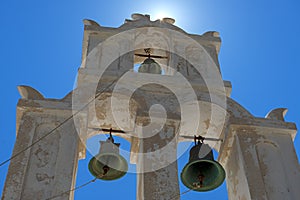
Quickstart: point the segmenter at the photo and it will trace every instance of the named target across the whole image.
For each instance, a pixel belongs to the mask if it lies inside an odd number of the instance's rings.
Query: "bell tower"
[[[180,175],[182,182],[191,190],[203,192],[218,187],[226,178],[229,199],[264,199],[269,200],[296,199],[300,194],[300,169],[293,143],[297,130],[295,124],[284,120],[284,116],[287,110],[283,108],[274,109],[264,117],[255,117],[230,97],[232,83],[222,79],[218,57],[221,44],[219,33],[212,31],[200,35],[190,34],[174,25],[175,19],[165,18],[161,20],[151,21],[149,15],[133,14],[131,19],[126,19],[124,24],[116,28],[102,26],[91,20],[84,20],[84,35],[82,49],[82,63],[78,71],[76,87],[62,99],[47,99],[36,90],[28,86],[18,86],[21,97],[17,106],[17,137],[3,193],[2,199],[48,199],[61,193],[60,199],[73,199],[73,190],[76,181],[77,165],[79,159],[85,159],[87,139],[110,130],[111,136],[107,141],[101,142],[99,154],[95,155],[88,166],[93,175],[97,178],[109,180],[121,177],[127,172],[127,162],[136,164],[137,182],[137,199],[142,200],[167,199],[180,199],[177,162],[178,156],[190,151],[190,159]],[[113,136],[118,136],[130,141],[130,160],[125,161],[119,154],[123,147],[113,142]],[[178,143],[191,140],[196,144],[191,148],[178,149]],[[219,152],[219,157],[215,160],[212,154],[212,148]]]

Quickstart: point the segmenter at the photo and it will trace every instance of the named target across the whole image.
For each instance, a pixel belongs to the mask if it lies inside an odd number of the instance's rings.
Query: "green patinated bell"
[[[159,64],[154,60],[150,58],[147,58],[141,65],[138,70],[138,72],[143,73],[162,74],[162,70]]]
[[[220,186],[223,182],[225,178],[225,171],[223,167],[219,163],[214,160],[212,151],[208,145],[203,143],[199,143],[193,147],[190,151],[190,158],[188,163],[186,164],[181,173],[181,179],[184,185],[190,189],[201,192],[208,191],[212,190]]]
[[[92,175],[99,179],[106,180],[115,180],[120,178],[124,176],[127,172],[128,168],[128,164],[125,158],[119,154],[119,145],[121,144],[116,144],[112,142],[108,139],[106,142],[100,141],[101,145],[100,152],[89,161],[88,168],[89,170]]]

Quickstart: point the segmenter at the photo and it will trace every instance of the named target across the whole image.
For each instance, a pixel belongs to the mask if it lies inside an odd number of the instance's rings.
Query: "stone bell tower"
[[[127,19],[119,28],[103,27],[91,20],[84,20],[84,34],[82,52],[82,64],[79,69],[76,88],[62,99],[47,99],[36,90],[28,86],[18,86],[21,97],[17,106],[17,137],[13,153],[15,157],[11,160],[2,198],[3,200],[14,199],[48,199],[61,193],[58,199],[74,199],[71,189],[75,186],[78,159],[85,159],[86,140],[98,134],[101,129],[123,130],[114,134],[131,142],[130,162],[137,165],[137,200],[162,199],[180,199],[179,192],[177,162],[177,154],[187,152],[177,149],[177,144],[183,141],[192,141],[194,135],[217,139],[206,143],[219,152],[218,160],[225,169],[229,199],[236,200],[264,199],[268,200],[297,199],[300,195],[300,169],[293,143],[297,130],[294,123],[285,122],[284,117],[287,110],[282,108],[274,109],[263,118],[254,116],[230,97],[231,83],[222,79],[218,58],[221,42],[218,32],[208,32],[201,35],[190,34],[174,25],[174,19],[166,18],[152,22],[149,15],[133,14],[131,19]],[[134,68],[145,60],[147,56],[155,61],[155,66],[138,69]]]

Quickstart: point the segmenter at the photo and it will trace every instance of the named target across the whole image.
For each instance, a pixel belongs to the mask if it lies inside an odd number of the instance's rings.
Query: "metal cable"
[[[8,159],[0,163],[0,167],[7,163],[11,160],[18,156],[24,152],[29,149],[36,144],[51,134],[61,127],[67,122],[79,113],[84,109],[90,104],[94,101],[110,87],[119,79],[116,79],[110,84],[106,87],[100,92],[91,100],[81,108],[73,114],[67,118],[61,123],[50,131],[43,136],[38,139],[30,144],[30,145],[26,147],[22,150],[13,155]],[[127,72],[125,72],[120,76],[122,76]]]
[[[191,191],[193,189],[189,189],[185,191],[184,191],[181,193],[172,197],[172,198],[169,199],[172,200],[185,194]]]
[[[98,178],[95,178],[79,186],[67,191],[63,192],[59,194],[46,199],[47,200],[56,199],[54,198],[60,197],[66,194],[71,192],[82,188],[90,184],[91,183],[95,182],[97,179]]]

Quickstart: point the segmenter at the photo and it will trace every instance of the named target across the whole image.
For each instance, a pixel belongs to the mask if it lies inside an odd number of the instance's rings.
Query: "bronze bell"
[[[156,61],[151,58],[150,59],[150,54],[148,59],[147,57],[146,61],[145,59],[144,61],[141,65],[138,70],[138,72],[143,73],[162,74],[162,70],[160,66]]]
[[[223,182],[225,178],[225,171],[223,167],[216,161],[215,161],[213,157],[213,153],[211,149],[208,144],[203,144],[203,139],[201,143],[199,140],[197,144],[195,140],[195,146],[191,148],[190,153],[189,162],[186,164],[181,173],[181,179],[184,185],[190,189],[196,191],[209,191],[214,189],[220,186]]]
[[[127,172],[128,168],[128,164],[125,158],[119,154],[119,149],[120,143],[115,143],[111,135],[106,141],[100,141],[100,150],[98,154],[91,159],[88,165],[89,170],[92,175],[99,179],[106,180],[115,180],[120,178],[124,176]]]

